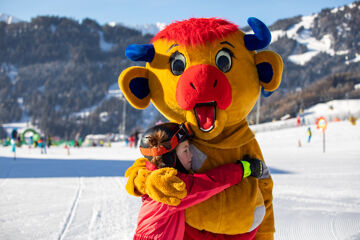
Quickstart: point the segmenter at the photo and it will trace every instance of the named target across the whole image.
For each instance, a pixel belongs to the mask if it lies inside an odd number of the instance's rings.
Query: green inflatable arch
[[[39,136],[40,136],[38,132],[33,129],[29,128],[27,129],[23,132],[22,132],[20,136],[21,142],[23,145],[25,142],[25,134],[29,132],[32,132],[33,134],[33,140],[35,141],[39,140],[35,138],[39,138]]]

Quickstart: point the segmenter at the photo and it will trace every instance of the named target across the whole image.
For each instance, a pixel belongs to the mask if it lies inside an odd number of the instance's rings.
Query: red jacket
[[[184,236],[185,228],[185,209],[203,201],[242,181],[243,169],[241,164],[226,164],[213,169],[201,174],[188,174],[178,173],[177,176],[185,182],[188,194],[181,202],[178,206],[170,206],[153,200],[148,196],[146,195],[142,197],[143,202],[138,217],[138,222],[134,240],[142,240],[146,239],[157,240],[163,239],[182,240]]]

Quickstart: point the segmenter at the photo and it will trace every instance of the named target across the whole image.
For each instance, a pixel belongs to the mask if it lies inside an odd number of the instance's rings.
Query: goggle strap
[[[190,127],[188,122],[185,122],[181,124],[180,127],[180,128],[184,127],[184,129],[187,133],[189,137],[193,137],[194,134],[193,133]]]
[[[170,141],[171,147],[172,148],[168,149],[163,146],[158,147],[146,148],[140,147],[140,152],[145,156],[160,156],[169,152],[173,150],[178,144],[178,140],[176,136],[174,135],[171,139]]]
[[[187,122],[185,122],[180,125],[179,129],[173,136],[170,141],[170,145],[171,145],[170,149],[165,148],[164,146],[149,148],[144,148],[140,147],[140,152],[145,156],[160,156],[169,152],[173,150],[185,136],[186,137],[188,138],[193,136],[193,133],[190,128]]]

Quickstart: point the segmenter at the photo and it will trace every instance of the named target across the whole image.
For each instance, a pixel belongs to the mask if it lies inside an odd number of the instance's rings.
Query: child
[[[239,161],[235,164],[229,164],[217,167],[202,174],[188,174],[191,170],[192,154],[189,149],[189,144],[188,140],[191,136],[191,132],[186,124],[166,123],[151,128],[144,133],[140,143],[140,151],[149,161],[145,164],[149,170],[154,170],[162,168],[174,168],[169,170],[177,171],[177,176],[185,183],[177,187],[181,187],[186,188],[187,194],[181,201],[179,205],[173,206],[158,202],[145,195],[142,198],[143,203],[139,213],[137,227],[134,239],[162,239],[183,240],[185,229],[185,209],[206,200],[212,196],[240,182],[243,177],[252,176],[260,177],[262,174],[262,161],[255,159],[251,159],[247,161]]]

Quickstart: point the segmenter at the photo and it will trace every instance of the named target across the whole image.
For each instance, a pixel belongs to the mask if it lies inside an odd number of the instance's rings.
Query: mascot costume
[[[134,61],[146,61],[146,67],[135,66],[127,68],[120,74],[118,82],[123,93],[132,106],[139,109],[145,109],[151,101],[158,110],[169,120],[177,123],[188,122],[195,135],[192,141],[193,162],[192,167],[195,172],[204,172],[217,166],[243,159],[247,156],[263,160],[260,148],[245,119],[255,104],[261,91],[264,95],[269,95],[280,86],[283,65],[281,57],[272,51],[255,51],[267,47],[271,40],[270,32],[263,22],[255,18],[249,18],[248,23],[254,34],[245,34],[234,24],[226,20],[215,18],[193,18],[186,20],[172,23],[154,37],[150,44],[128,46],[125,53],[128,58]],[[186,224],[185,239],[243,239],[272,240],[274,236],[274,220],[272,202],[272,194],[273,182],[266,164],[262,179],[246,178],[239,184],[227,189],[204,202],[186,209]],[[128,179],[126,189],[131,195],[140,196],[146,193],[155,200],[172,205],[177,205],[186,194],[177,188],[180,179],[172,174],[167,174],[164,169],[148,171],[145,166],[146,158],[140,158],[125,172]]]

